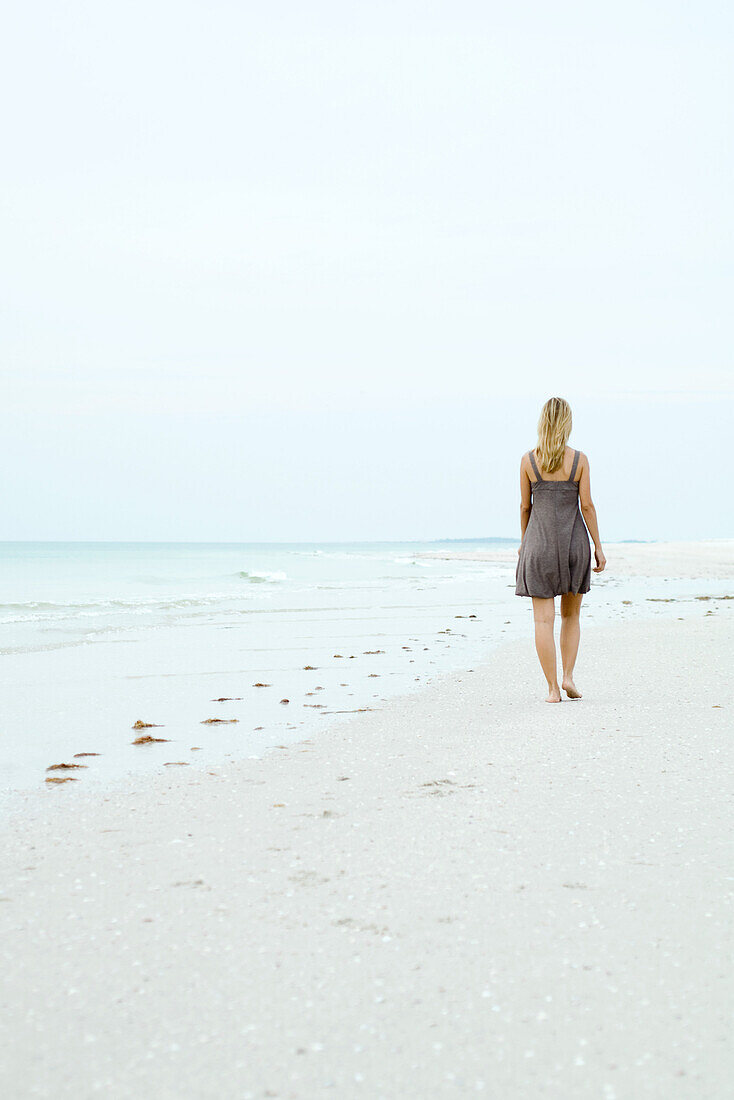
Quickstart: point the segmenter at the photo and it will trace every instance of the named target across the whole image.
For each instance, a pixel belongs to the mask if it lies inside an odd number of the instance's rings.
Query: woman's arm
[[[590,482],[590,466],[587,456],[581,451],[581,475],[579,483],[579,498],[580,508],[586,525],[595,547],[596,566],[593,571],[602,572],[606,563],[599,534],[596,510],[591,497]]]
[[[527,470],[527,462],[526,457],[524,454],[521,463],[520,473],[521,487],[521,499],[520,516],[521,546],[529,520],[532,506],[531,495],[531,485],[529,476]]]

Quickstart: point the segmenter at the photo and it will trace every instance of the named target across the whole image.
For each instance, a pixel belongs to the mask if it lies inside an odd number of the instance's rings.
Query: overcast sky
[[[603,537],[680,538],[734,536],[734,510],[722,504],[718,481],[734,424],[732,289],[734,8],[722,2],[405,2],[235,2],[39,0],[5,11],[0,57],[3,121],[0,456],[6,474],[0,538],[304,540],[463,537],[518,534],[519,456],[534,444],[537,414],[547,396],[565,395],[575,410],[574,444],[588,453]]]

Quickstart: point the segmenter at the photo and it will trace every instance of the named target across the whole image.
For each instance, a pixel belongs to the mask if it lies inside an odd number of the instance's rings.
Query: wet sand
[[[16,1097],[105,1098],[431,1098],[481,1094],[499,1098],[725,1098],[731,1089],[732,906],[734,856],[731,823],[734,600],[698,603],[680,619],[584,628],[576,679],[584,699],[546,705],[530,638],[508,644],[472,671],[438,677],[420,693],[342,720],[312,740],[208,771],[176,767],[103,793],[73,782],[43,791],[9,819],[0,863],[3,988],[1,1092]]]

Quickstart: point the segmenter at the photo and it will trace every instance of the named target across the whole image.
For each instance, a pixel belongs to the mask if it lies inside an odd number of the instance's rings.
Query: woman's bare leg
[[[581,693],[576,689],[573,676],[580,638],[580,611],[582,599],[582,594],[567,593],[561,596],[560,606],[561,618],[560,644],[563,670],[562,681],[562,686],[569,698],[582,698]]]
[[[532,597],[535,628],[535,646],[545,676],[548,683],[549,694],[546,701],[551,702],[561,701],[560,689],[557,681],[556,664],[556,653],[553,633],[555,613],[555,605],[553,597],[545,599]]]

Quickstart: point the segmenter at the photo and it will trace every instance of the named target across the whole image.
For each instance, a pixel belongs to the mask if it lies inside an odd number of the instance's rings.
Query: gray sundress
[[[521,545],[516,572],[516,595],[547,598],[568,593],[585,593],[590,590],[591,556],[589,537],[579,506],[579,486],[574,480],[580,453],[576,449],[569,480],[542,480],[533,453],[529,452],[530,461],[537,480],[531,483],[532,503],[530,516]]]

